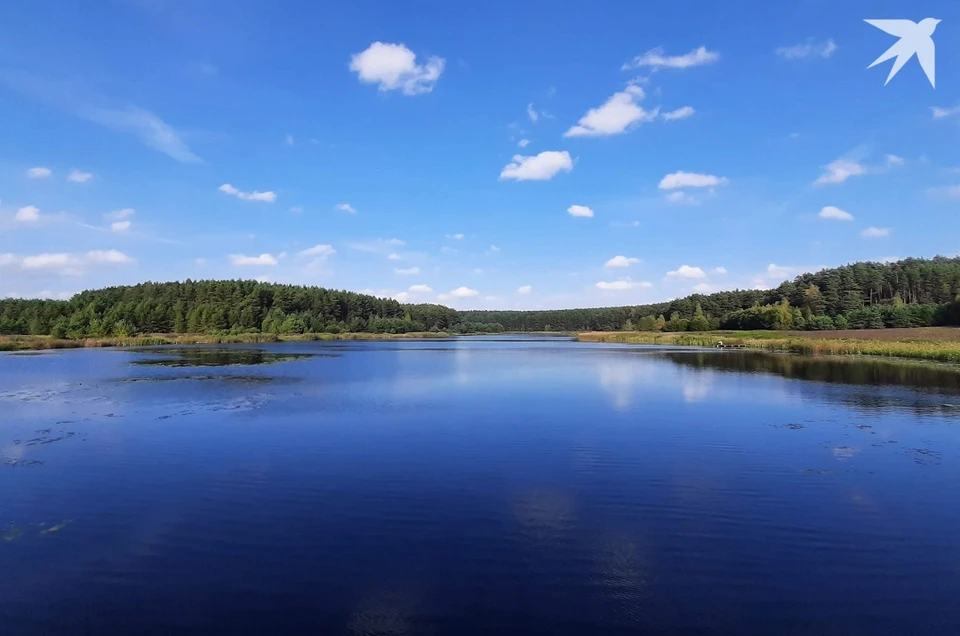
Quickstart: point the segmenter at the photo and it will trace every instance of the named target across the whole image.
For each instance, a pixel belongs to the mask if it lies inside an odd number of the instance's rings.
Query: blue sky
[[[247,278],[348,289],[464,308],[535,308],[633,304],[737,287],[772,286],[803,271],[860,260],[956,254],[960,190],[960,11],[956,2],[672,2],[655,6],[634,2],[349,3],[118,0],[95,3],[6,3],[0,16],[0,295],[65,297],[82,289],[152,280]],[[885,86],[892,61],[866,68],[897,39],[863,21],[868,18],[920,19],[936,17],[936,88],[932,88],[915,57]]]

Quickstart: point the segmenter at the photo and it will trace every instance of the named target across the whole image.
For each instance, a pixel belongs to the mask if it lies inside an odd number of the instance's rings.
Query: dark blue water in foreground
[[[960,634],[960,376],[954,370],[761,354],[587,345],[556,339],[467,339],[451,341],[311,343],[241,348],[154,352],[88,350],[0,356],[0,595],[0,632],[7,634],[592,634],[881,635]]]

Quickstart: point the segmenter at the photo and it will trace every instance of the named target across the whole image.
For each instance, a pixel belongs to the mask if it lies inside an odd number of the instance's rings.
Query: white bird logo
[[[867,67],[867,69],[896,56],[896,59],[885,82],[885,86],[910,59],[916,54],[920,64],[930,83],[935,89],[935,46],[931,36],[941,20],[932,18],[927,18],[917,23],[906,19],[866,20],[864,21],[892,35],[899,36],[899,40]]]

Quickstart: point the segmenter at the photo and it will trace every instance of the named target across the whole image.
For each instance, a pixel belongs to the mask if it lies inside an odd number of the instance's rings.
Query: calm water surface
[[[952,369],[760,354],[581,344],[560,339],[466,338],[452,341],[319,343],[129,351],[81,350],[0,357],[0,632],[12,634],[598,634],[878,635],[960,634],[960,375]]]

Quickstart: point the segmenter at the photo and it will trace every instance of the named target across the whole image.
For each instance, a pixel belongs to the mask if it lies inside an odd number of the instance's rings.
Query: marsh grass
[[[158,334],[119,338],[58,339],[50,336],[0,336],[0,351],[18,351],[81,348],[158,346],[169,345],[260,343],[270,343],[286,341],[322,341],[446,338],[451,336],[443,332],[423,332],[396,334],[347,333],[334,334],[326,333],[314,333],[278,336],[275,334],[265,333],[227,335],[183,334]]]
[[[824,338],[813,332],[813,336],[799,335],[794,332],[788,335],[776,332],[709,332],[695,333],[611,332],[585,332],[578,335],[578,340],[586,342],[615,342],[631,344],[650,344],[683,346],[716,347],[721,340],[725,346],[741,346],[746,348],[814,355],[865,355],[960,363],[960,341],[944,339],[934,340],[889,340],[857,338]],[[853,337],[857,332],[850,332]]]

